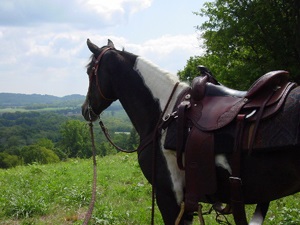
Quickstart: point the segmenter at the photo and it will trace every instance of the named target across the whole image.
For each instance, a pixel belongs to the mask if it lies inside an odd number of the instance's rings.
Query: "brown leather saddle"
[[[193,123],[197,127],[201,130],[206,131],[211,131],[222,128],[227,125],[236,118],[237,114],[243,111],[247,116],[247,121],[255,121],[259,119],[264,119],[276,113],[281,107],[285,98],[291,89],[295,86],[294,83],[289,82],[288,72],[284,71],[272,71],[259,78],[250,88],[247,92],[238,91],[227,88],[227,87],[210,83],[207,76],[195,78],[192,83],[192,87],[181,102],[179,108],[185,105],[188,107],[187,116]]]
[[[248,91],[242,91],[234,90],[220,84],[205,67],[200,67],[202,76],[196,77],[193,81],[191,87],[183,92],[179,98],[172,114],[171,119],[176,120],[176,136],[170,135],[168,130],[165,147],[177,150],[177,160],[179,168],[185,170],[186,176],[185,207],[187,211],[194,212],[198,210],[198,202],[209,202],[211,201],[207,196],[213,195],[216,191],[217,187],[215,161],[215,133],[225,127],[234,124],[234,138],[232,151],[238,152],[235,157],[237,162],[243,148],[251,153],[256,132],[261,121],[269,118],[280,111],[288,94],[296,85],[296,84],[289,81],[289,76],[288,72],[282,70],[269,72],[261,77],[250,87]],[[233,180],[232,189],[239,193],[241,188],[239,175],[240,170],[239,165],[233,165]],[[243,147],[244,121],[254,124],[250,131],[245,132],[250,136],[247,144]],[[241,202],[242,197],[238,195],[232,198]],[[172,123],[167,121],[170,130]],[[172,141],[167,137],[174,136]]]

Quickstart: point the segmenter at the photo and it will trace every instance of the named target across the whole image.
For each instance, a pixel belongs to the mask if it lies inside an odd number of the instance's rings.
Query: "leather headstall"
[[[92,69],[89,74],[89,77],[90,85],[93,79],[93,76],[95,76],[96,80],[96,85],[99,93],[102,99],[109,101],[115,101],[116,99],[109,98],[105,97],[105,96],[101,90],[99,83],[98,77],[97,75],[100,62],[102,58],[107,51],[113,49],[110,47],[106,47],[99,55],[97,58],[93,57],[92,61],[94,62],[94,67],[93,65]]]

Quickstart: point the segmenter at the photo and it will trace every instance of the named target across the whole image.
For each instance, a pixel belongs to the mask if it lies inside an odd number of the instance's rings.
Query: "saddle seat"
[[[197,77],[193,80],[190,92],[190,100],[185,99],[181,104],[189,104],[189,110],[187,110],[187,116],[200,130],[207,131],[215,130],[223,127],[230,123],[242,109],[247,116],[248,121],[254,121],[258,119],[257,115],[260,109],[264,111],[259,119],[264,119],[274,114],[280,109],[289,90],[294,87],[294,83],[289,82],[289,76],[288,72],[282,70],[270,72],[264,75],[254,82],[248,91],[242,91],[231,89],[225,86],[208,82],[209,78],[208,76],[201,76]],[[185,98],[189,98],[186,95]]]

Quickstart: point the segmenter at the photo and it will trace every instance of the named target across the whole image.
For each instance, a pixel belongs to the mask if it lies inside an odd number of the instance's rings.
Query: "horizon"
[[[48,96],[61,97],[59,98],[68,96],[77,95],[84,96],[84,97],[87,95],[77,94],[68,94],[63,96],[59,96],[50,94],[45,94],[33,93],[31,94],[21,93],[5,92],[0,92],[0,96],[2,94],[9,94],[24,95],[35,95]]]

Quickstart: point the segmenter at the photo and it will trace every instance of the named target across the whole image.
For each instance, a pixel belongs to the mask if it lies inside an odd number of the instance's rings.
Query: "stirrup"
[[[180,206],[180,211],[177,218],[175,222],[175,225],[179,225],[180,222],[184,213],[185,209],[185,204],[183,201]],[[205,222],[203,216],[202,210],[202,206],[200,203],[198,209],[197,213],[198,211],[198,216],[200,224],[201,225],[205,225]]]

